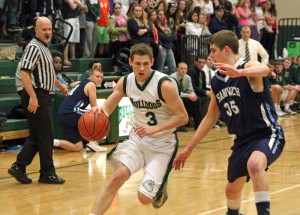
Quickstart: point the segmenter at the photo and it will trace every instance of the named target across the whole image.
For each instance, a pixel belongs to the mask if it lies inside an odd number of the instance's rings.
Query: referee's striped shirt
[[[37,38],[35,36],[26,47],[23,54],[21,62],[21,70],[29,71],[32,79],[33,87],[37,89],[39,88],[48,91],[52,91],[56,77],[54,68],[53,63],[53,59],[51,54],[46,44],[45,44]]]

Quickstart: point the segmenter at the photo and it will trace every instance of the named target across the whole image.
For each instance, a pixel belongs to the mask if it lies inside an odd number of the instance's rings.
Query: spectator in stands
[[[211,16],[214,14],[214,10],[213,3],[211,0],[204,0],[204,8],[201,9],[204,9],[200,11],[202,12],[203,11],[206,16],[206,22],[209,23],[210,21]]]
[[[60,81],[61,83],[65,85],[69,88],[73,88],[74,87],[80,83],[80,81],[74,81],[70,79],[69,82],[69,83],[63,78],[62,73],[63,66],[62,65],[62,60],[61,56],[57,54],[54,54],[52,55],[54,68],[56,75],[56,79]],[[52,90],[53,91],[59,91],[59,88],[55,86],[54,86]]]
[[[269,56],[265,49],[264,48],[259,42],[255,40],[250,38],[251,34],[251,31],[249,26],[243,26],[241,32],[242,39],[239,39],[239,54],[241,58],[242,56],[245,60],[250,61],[258,61],[258,57],[259,55],[261,59],[261,63],[267,65],[267,64],[269,60]]]
[[[99,0],[100,8],[100,18],[97,22],[98,27],[98,57],[103,58],[108,57],[109,53],[109,44],[110,40],[109,25],[109,18],[110,4],[109,0]]]
[[[23,47],[23,51],[24,51],[27,45],[31,40],[34,37],[35,33],[35,29],[33,25],[31,26],[29,26],[23,29],[22,33],[17,42],[19,46]]]
[[[165,0],[157,0],[155,7],[155,9],[156,11],[163,10],[166,12],[166,11],[168,8],[167,4]]]
[[[224,10],[224,18],[228,26],[228,30],[235,32],[237,32],[236,31],[238,24],[238,18],[240,18],[240,16],[237,11],[235,6],[229,1],[225,1]]]
[[[133,2],[130,0],[114,0],[114,3],[120,3],[122,5],[121,10],[121,14],[123,15],[127,15],[127,11],[128,12],[130,8],[129,9],[130,2]]]
[[[163,51],[162,50],[162,47],[160,39],[158,30],[155,25],[157,17],[157,13],[156,10],[152,9],[151,9],[149,10],[148,11],[148,16],[149,24],[152,30],[152,32],[150,32],[150,46],[151,46],[153,50],[153,54],[154,62],[152,68],[152,69],[156,70],[160,69],[158,67],[158,60],[159,52]]]
[[[258,36],[257,40],[260,41],[261,41],[262,36],[265,30],[265,28],[264,23],[265,19],[263,11],[262,6],[266,1],[267,0],[250,0],[250,4],[251,10],[255,11],[254,22],[255,20],[258,32]]]
[[[155,5],[155,1],[153,0],[148,0],[147,3],[147,12],[152,9],[153,9]]]
[[[25,51],[22,57],[21,70],[20,75],[25,90],[22,91],[21,100],[23,106],[27,113],[30,132],[29,131],[29,136],[26,140],[22,149],[17,157],[17,161],[8,169],[8,173],[21,183],[26,184],[32,183],[32,180],[26,175],[26,168],[33,160],[36,154],[39,152],[40,166],[40,172],[39,183],[58,184],[62,184],[66,181],[56,175],[52,157],[53,149],[53,133],[51,111],[50,105],[51,101],[49,93],[52,89],[54,84],[65,94],[67,94],[67,87],[59,82],[56,78],[51,55],[47,45],[50,42],[52,34],[52,25],[50,20],[45,17],[39,17],[36,22],[36,38],[32,39]]]
[[[172,76],[178,83],[180,91],[180,96],[183,102],[189,116],[193,118],[195,123],[195,128],[197,128],[199,124],[199,112],[200,112],[199,108],[199,104],[198,97],[195,93],[193,87],[191,78],[188,74],[187,76],[188,67],[186,63],[182,62],[181,61],[178,65],[177,70],[175,73],[171,74],[171,78]],[[177,128],[177,132],[178,131],[188,132],[186,126],[181,126]]]
[[[199,14],[199,22],[201,30],[202,30],[201,35],[204,36],[211,35],[211,33],[207,25],[206,18],[204,14]]]
[[[194,35],[199,37],[202,33],[202,29],[199,23],[199,13],[197,11],[193,11],[189,14],[188,21],[186,24],[186,35]]]
[[[91,61],[89,65],[88,70],[85,71],[79,79],[81,81],[86,80],[90,75],[91,70],[97,68],[102,70],[102,66],[100,61],[98,60],[94,60],[92,61]]]
[[[83,57],[86,58],[93,58],[95,55],[96,50],[98,41],[98,31],[96,22],[100,19],[100,6],[98,1],[90,0],[86,0],[86,4],[88,8],[88,12],[86,14],[86,35],[84,45],[84,50]]]
[[[8,31],[17,31],[21,30],[19,21],[22,8],[22,0],[11,0],[7,1],[7,9],[8,7],[7,16],[7,23]]]
[[[276,73],[276,78],[272,77],[271,81],[271,89],[272,97],[276,111],[276,112],[279,117],[283,116],[287,114],[296,114],[296,112],[294,112],[289,108],[291,104],[290,104],[296,92],[294,88],[290,85],[288,83],[288,78],[283,71],[282,61],[278,61],[276,62],[275,63],[275,68],[274,72]],[[284,113],[282,110],[280,106],[281,101],[285,102],[284,103]]]
[[[209,25],[209,29],[212,34],[213,34],[219,31],[224,30],[229,30],[228,24],[227,24],[225,19],[224,18],[224,7],[221,5],[219,5],[215,7],[215,14]]]
[[[76,43],[75,48],[75,57],[78,58],[82,58],[83,56],[85,39],[86,37],[86,27],[87,23],[86,18],[86,12],[88,12],[88,8],[86,4],[85,3],[86,0],[80,0],[82,5],[83,5],[83,8],[79,8],[79,26],[80,30],[79,37],[79,43]]]
[[[206,60],[206,56],[200,55],[202,56],[197,56],[195,59],[195,64],[194,68],[190,69],[187,74],[191,77],[192,81],[193,88],[195,92],[199,99],[200,105],[199,118],[199,122],[195,123],[195,128],[197,128],[206,114],[208,109],[209,104],[211,95],[210,90],[211,89],[207,88],[205,72],[203,71],[205,64]]]
[[[146,12],[148,4],[147,5],[147,0],[138,0],[138,4],[142,7],[142,9],[145,13],[147,16]]]
[[[265,4],[265,6],[263,10],[264,11],[265,21],[265,30],[266,30],[262,38],[261,43],[266,50],[269,54],[269,58],[273,60],[274,60],[275,55],[274,54],[274,48],[276,35],[279,34],[277,23],[276,18],[277,20],[277,12],[274,8],[274,10],[271,10],[271,2],[268,0],[267,0]]]
[[[292,65],[291,66],[292,68],[295,67],[297,68],[298,66],[298,55],[293,55],[292,60]]]
[[[140,5],[138,4],[134,4],[131,8],[130,15],[129,13],[127,24],[128,31],[130,35],[131,40],[130,41],[130,46],[131,46],[138,43],[143,43],[150,44],[150,39],[149,35],[152,30],[147,19],[147,17],[144,13],[144,11]]]
[[[175,55],[176,63],[178,63],[182,61],[181,58],[181,48],[182,50],[181,43],[181,38],[185,35],[186,29],[186,27],[185,27],[188,20],[189,11],[188,8],[187,1],[183,0],[179,0],[178,3],[178,7],[177,7],[175,19],[176,23],[175,25],[176,27],[175,31],[177,43],[176,42],[177,47],[175,47]]]
[[[290,75],[290,76],[292,80],[296,85],[300,85],[300,55],[298,55],[296,59],[297,59],[296,65],[295,63],[293,66],[292,68],[291,66]],[[292,57],[295,58],[295,57],[296,56]]]
[[[217,71],[217,69],[213,66],[213,62],[214,62],[212,58],[208,55],[206,58],[205,64],[203,69],[202,70],[204,71],[206,79],[206,85],[207,89],[210,89],[211,85],[211,80],[213,76],[214,76]]]
[[[70,52],[71,59],[75,59],[75,52],[76,54],[75,48],[75,44],[80,42],[80,37],[79,15],[80,14],[79,9],[80,8],[87,10],[87,9],[86,5],[82,4],[80,0],[65,0],[67,1],[63,1],[62,8],[62,15],[64,20],[70,24],[73,28],[73,30],[68,43],[65,47],[64,52],[64,65],[69,66],[73,65],[72,64],[69,60],[69,50]],[[64,25],[64,37],[67,37],[70,31],[71,30],[69,25],[65,24]]]
[[[113,67],[114,73],[118,74],[119,65],[118,67],[119,64],[117,60],[117,55],[121,48],[128,47],[129,47],[129,37],[127,29],[127,16],[122,14],[121,15],[121,11],[122,5],[119,3],[114,3],[113,6],[113,14],[109,19],[109,27],[111,35],[110,37],[111,43],[111,48],[114,59],[113,60]]]
[[[80,82],[80,83],[77,87],[70,91],[69,95],[65,97],[60,106],[58,113],[59,118],[59,122],[67,139],[68,140],[62,140],[54,139],[53,145],[67,150],[76,152],[82,150],[83,148],[84,141],[79,132],[78,127],[78,123],[79,119],[85,112],[85,108],[90,104],[91,107],[97,106],[96,86],[101,84],[103,77],[103,70],[96,68],[91,70],[89,78]],[[85,146],[90,150],[94,152],[103,152],[107,151],[107,148],[99,146],[97,142],[90,143]]]
[[[292,96],[291,94],[290,105],[289,107],[293,106],[294,102],[298,92],[300,91],[300,87],[299,84],[295,83],[294,80],[291,75],[291,71],[294,69],[291,66],[291,58],[288,57],[284,58],[282,65],[283,65],[282,73],[283,72],[285,76],[285,77],[287,80],[287,84],[290,85],[290,86],[295,93]]]
[[[238,19],[238,27],[236,30],[236,36],[237,34],[238,38],[242,38],[241,37],[240,33],[243,26],[250,26],[250,27],[252,34],[252,38],[257,40],[258,33],[256,24],[255,23],[253,17],[254,19],[254,14],[250,9],[250,0],[239,0],[238,6],[237,7],[237,11],[240,17]]]
[[[172,48],[173,48],[173,44],[175,37],[174,33],[171,27],[166,20],[164,14],[164,10],[159,10],[161,11],[158,11],[156,22],[156,26],[158,30],[159,37],[161,42],[162,49],[159,53],[157,65],[158,69],[158,71],[163,72],[164,67],[165,63],[168,67],[168,74],[171,74],[176,71],[176,64],[174,54]]]

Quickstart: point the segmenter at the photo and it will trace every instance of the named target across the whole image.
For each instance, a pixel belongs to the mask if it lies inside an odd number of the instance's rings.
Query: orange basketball
[[[96,112],[89,111],[80,117],[78,124],[78,128],[81,135],[85,140],[92,141],[99,141],[103,139],[109,133],[110,127],[110,123],[108,117],[103,112],[99,114]]]

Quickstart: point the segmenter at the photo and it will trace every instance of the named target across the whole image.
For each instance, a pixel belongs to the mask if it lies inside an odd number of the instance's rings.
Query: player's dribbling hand
[[[192,150],[190,150],[186,147],[178,154],[177,155],[175,159],[174,159],[172,167],[176,170],[180,170],[180,168],[183,168],[186,160],[190,155],[192,152]]]
[[[104,113],[108,118],[109,116],[109,114],[104,111],[101,106],[93,106],[92,108],[87,111],[91,111],[95,113],[97,112],[99,114]]]

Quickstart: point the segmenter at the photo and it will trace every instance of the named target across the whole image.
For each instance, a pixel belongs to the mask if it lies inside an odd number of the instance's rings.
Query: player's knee
[[[259,176],[259,174],[265,170],[265,168],[263,164],[260,159],[256,158],[251,158],[253,159],[249,159],[247,165],[248,171],[250,175],[251,178],[255,177],[254,178]]]
[[[140,192],[138,192],[138,198],[140,202],[144,205],[148,205],[152,203],[152,199],[151,199]]]
[[[237,190],[235,186],[232,185],[234,184],[227,184],[226,188],[225,189],[226,197],[232,199],[239,195],[240,191],[238,189]]]

